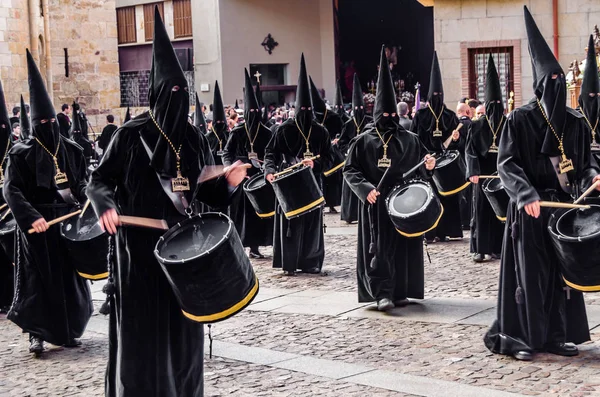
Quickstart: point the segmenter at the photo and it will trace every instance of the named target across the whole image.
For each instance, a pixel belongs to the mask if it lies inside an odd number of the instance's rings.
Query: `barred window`
[[[509,93],[514,90],[514,65],[513,46],[507,47],[475,48],[469,48],[469,97],[483,101],[485,97],[486,73],[489,54],[492,54],[499,76],[500,84],[502,92],[502,97],[505,108],[508,108],[508,103]]]

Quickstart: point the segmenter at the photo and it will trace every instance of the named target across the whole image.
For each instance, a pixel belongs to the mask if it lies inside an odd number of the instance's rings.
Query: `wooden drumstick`
[[[540,201],[539,203],[540,207],[556,208],[577,209],[588,209],[591,207],[588,205],[575,204],[560,202],[544,201]]]
[[[449,146],[452,140],[452,135],[454,134],[451,134],[449,138],[443,143],[445,149]],[[455,131],[459,131],[463,126],[463,125],[461,122],[456,129]]]
[[[201,174],[198,179],[198,183],[202,183],[225,175],[232,169],[221,165],[215,165],[213,166],[206,166],[202,168]],[[252,168],[252,164],[240,164],[235,167],[245,168],[247,169]]]
[[[501,177],[497,175],[481,175],[480,174],[479,179],[498,179]]]
[[[9,208],[0,219],[0,221],[3,221],[11,212],[11,211]]]
[[[588,196],[591,193],[600,185],[600,181],[596,181],[576,200],[575,199],[574,204],[577,204],[584,200],[584,198]]]
[[[135,226],[149,228],[165,230],[169,229],[168,225],[166,221],[162,219],[144,218],[145,217],[128,216],[120,215],[119,219],[122,225],[129,226]]]
[[[287,168],[280,172],[279,172],[272,175],[276,178],[287,173],[300,166],[304,164],[301,162],[298,163],[293,165]],[[307,158],[304,160],[309,160],[313,161],[321,157],[318,155],[313,157]]]
[[[61,222],[64,220],[68,219],[81,213],[82,212],[81,210],[77,210],[77,211],[70,213],[60,217],[54,219],[48,222],[47,223],[48,227],[53,225]],[[28,234],[31,234],[36,233],[36,229],[32,228],[28,230]]]
[[[85,212],[88,208],[91,203],[92,202],[88,199],[84,205],[81,213],[79,216],[79,218],[82,218]]]
[[[7,207],[9,205],[6,203],[0,206],[0,211]]]

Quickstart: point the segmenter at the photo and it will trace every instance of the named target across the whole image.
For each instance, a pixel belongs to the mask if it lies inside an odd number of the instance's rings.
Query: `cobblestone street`
[[[285,277],[271,267],[270,258],[253,262],[261,283],[261,291],[252,305],[242,313],[211,328],[213,340],[211,359],[207,337],[205,348],[205,396],[515,396],[519,395],[600,396],[600,332],[600,299],[592,294],[585,295],[593,341],[580,346],[580,355],[570,359],[541,353],[530,363],[491,354],[482,343],[483,334],[494,318],[499,261],[472,263],[468,250],[468,239],[441,244],[432,244],[428,247],[431,263],[425,258],[425,299],[382,315],[371,306],[357,302],[355,276],[356,226],[339,223],[337,215],[327,215],[325,274]],[[71,349],[52,347],[38,360],[27,352],[28,343],[26,335],[4,317],[0,317],[0,396],[103,396],[103,379],[107,356],[107,318],[96,313],[90,322],[81,348]],[[102,303],[101,282],[92,286],[96,309]]]

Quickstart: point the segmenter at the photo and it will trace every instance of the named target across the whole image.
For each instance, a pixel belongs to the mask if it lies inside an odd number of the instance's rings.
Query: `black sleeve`
[[[274,174],[278,171],[278,168],[281,162],[281,151],[279,145],[279,128],[273,133],[272,137],[265,150],[265,160],[264,158],[265,175]]]
[[[450,143],[447,149],[450,150],[458,150],[462,152],[464,151],[465,143],[466,142],[467,130],[466,126],[463,126],[459,132],[459,139],[455,141],[450,139]],[[451,116],[450,121],[448,127],[452,133],[455,129],[456,130],[459,124],[460,124],[458,118],[454,112],[451,112],[452,118]]]
[[[343,169],[343,174],[344,178],[353,192],[354,192],[363,203],[366,203],[368,194],[376,187],[365,178],[361,159],[364,155],[361,149],[361,139],[357,139],[351,144],[344,168]]]
[[[228,205],[231,197],[227,181],[225,177],[221,177],[198,184],[196,189],[195,196],[197,199],[211,207],[222,207]],[[201,164],[204,166],[214,166],[215,164],[213,155],[207,140],[204,136],[200,136]]]
[[[229,136],[224,148],[224,154],[222,158],[224,166],[229,166],[235,162],[238,144],[238,140],[237,135],[239,134],[232,132]]]
[[[466,170],[466,180],[472,176],[479,176],[481,173],[478,153],[474,141],[473,134],[480,131],[475,132],[477,129],[477,127],[474,128],[474,124],[470,124],[467,139],[465,152]]]
[[[35,184],[30,182],[35,180],[29,171],[26,162],[16,155],[9,154],[7,166],[5,172],[5,178],[3,192],[4,198],[15,218],[18,225],[21,230],[28,230],[36,220],[43,217],[33,206],[29,201],[32,193],[30,190],[34,188]]]

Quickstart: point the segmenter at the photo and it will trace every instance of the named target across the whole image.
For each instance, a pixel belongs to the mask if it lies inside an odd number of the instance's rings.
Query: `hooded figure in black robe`
[[[16,273],[15,298],[7,317],[30,335],[31,344],[30,351],[41,354],[44,340],[55,345],[77,346],[93,310],[90,291],[87,281],[77,275],[74,264],[67,258],[64,240],[60,235],[60,225],[48,227],[46,222],[69,213],[80,203],[85,202],[86,170],[85,160],[80,146],[60,134],[55,111],[39,71],[29,51],[27,51],[28,76],[31,105],[32,137],[13,146],[8,155],[3,195],[17,222],[15,259]],[[26,232],[32,227],[38,232],[31,234]]]
[[[324,127],[325,127],[332,141],[340,137],[342,131],[343,125],[341,118],[337,113],[328,109],[317,88],[312,79],[309,77],[311,92],[311,98],[316,121]],[[335,207],[341,204],[342,175],[341,168],[333,173],[328,173],[329,169],[324,169],[323,190],[326,206],[330,208],[330,212],[337,213]],[[331,165],[333,168],[343,162],[343,156],[338,146],[335,143],[332,147],[332,154],[334,161]]]
[[[340,81],[338,80],[336,83],[336,93],[335,97],[334,106],[333,105],[334,110],[340,117],[342,121],[342,123],[347,123],[350,119],[350,117],[346,112],[344,108],[343,98]]]
[[[592,35],[590,35],[587,54],[586,62],[579,100],[579,110],[583,115],[589,130],[593,156],[595,157],[596,161],[600,161],[600,130],[599,126],[600,114],[600,83],[598,73],[598,66],[595,51],[595,43]]]
[[[380,66],[374,110],[374,125],[354,140],[343,171],[344,177],[361,202],[359,218],[357,264],[358,296],[360,302],[368,302],[377,301],[378,309],[384,311],[406,303],[407,297],[423,299],[424,294],[424,279],[423,246],[422,238],[407,238],[397,232],[388,214],[385,198],[397,184],[403,181],[403,174],[421,161],[428,153],[417,136],[400,126],[396,108],[393,83],[385,53],[385,47],[382,45]],[[384,154],[384,141],[388,142],[387,156],[391,161],[391,165],[383,183],[379,186],[386,169],[377,164]],[[418,172],[427,177],[426,167],[421,167]],[[368,197],[378,191],[375,203]],[[432,170],[436,160],[430,159],[429,165]]]
[[[418,135],[425,146],[430,152],[440,155],[444,152],[443,143],[451,136],[458,126],[459,122],[456,114],[445,106],[444,101],[442,78],[438,60],[435,51],[432,64],[427,106],[418,110],[412,122],[411,131]],[[436,229],[426,234],[428,241],[434,241],[438,239],[444,242],[448,237],[457,238],[463,238],[460,209],[460,194],[455,194],[450,196],[444,196],[438,195],[444,209],[444,213]],[[466,134],[463,130],[458,141],[451,140],[447,150],[457,150],[463,152]],[[442,133],[442,137],[434,137],[433,133],[437,126]],[[458,160],[464,161],[464,158]]]
[[[500,176],[510,198],[503,244],[497,311],[497,319],[484,337],[485,345],[494,353],[511,355],[520,360],[531,360],[533,352],[540,351],[566,356],[577,355],[578,349],[569,342],[577,344],[590,340],[588,323],[582,293],[572,290],[565,291],[559,263],[547,229],[549,218],[556,209],[539,207],[539,200],[547,200],[569,202],[598,178],[598,170],[591,166],[590,139],[583,115],[566,107],[566,83],[564,73],[525,6],[525,19],[533,68],[535,98],[509,115],[499,143],[498,168]],[[564,155],[572,161],[573,170],[562,174],[557,168],[562,155],[556,134],[564,139]]]
[[[224,149],[228,139],[229,133],[226,115],[218,82],[215,82],[213,106],[213,120],[211,129],[207,131],[206,136],[209,143],[214,160],[217,165],[223,164],[222,158],[224,154]]]
[[[273,174],[299,162],[303,161],[303,155],[308,149],[315,156],[320,154],[320,158],[313,161],[313,172],[318,185],[322,187],[322,174],[331,164],[331,140],[326,128],[316,121],[313,114],[308,77],[304,57],[302,54],[296,96],[296,112],[294,118],[289,118],[278,127],[266,149],[265,160],[265,172],[267,180],[272,181]],[[297,270],[309,273],[320,273],[323,265],[324,254],[323,216],[321,210],[314,210],[296,218],[287,220],[280,207],[277,203],[273,244],[273,268],[283,268],[285,275],[294,275]],[[308,138],[308,148],[305,138]]]
[[[356,73],[354,74],[352,104],[353,117],[344,124],[342,133],[337,143],[337,145],[344,155],[348,154],[350,145],[353,139],[364,131],[367,124],[372,123],[372,117],[365,115],[365,107],[362,90],[359,79]],[[342,188],[341,211],[341,219],[349,223],[358,221],[359,209],[359,199],[350,187],[344,177]]]
[[[14,260],[12,253],[4,250],[0,248],[0,313],[7,313],[13,300],[14,282],[14,268],[13,264]],[[0,154],[2,158],[0,162],[0,188],[4,181],[4,169],[6,169],[8,152],[13,145],[12,134],[9,115],[1,82],[0,83]],[[4,216],[8,209],[5,209],[0,212],[0,216]],[[0,204],[4,204],[4,199],[0,196]],[[5,222],[0,221],[0,225]]]
[[[194,126],[198,128],[201,134],[205,134],[208,132],[207,127],[207,125],[205,117],[203,110],[203,106],[201,102],[199,100],[197,93],[196,94],[196,106],[194,114]]]
[[[232,130],[225,147],[223,159],[224,165],[229,166],[238,160],[255,166],[247,172],[250,177],[261,172],[260,168],[255,168],[265,159],[265,150],[271,139],[272,132],[261,123],[261,111],[255,96],[253,87],[247,70],[245,70],[244,115],[245,122]],[[230,209],[230,215],[235,224],[244,246],[250,248],[250,258],[263,258],[258,249],[259,246],[271,246],[273,242],[273,218],[260,218],[241,187],[235,192]]]
[[[466,150],[467,177],[474,185],[474,212],[471,227],[471,251],[474,255],[473,259],[477,262],[483,261],[486,253],[498,258],[501,253],[504,225],[497,217],[482,189],[482,184],[489,180],[485,179],[478,180],[480,175],[491,175],[497,173],[497,147],[499,143],[503,128],[506,122],[502,100],[502,94],[498,75],[493,58],[490,53],[487,68],[487,75],[485,91],[485,99],[486,115],[472,122],[468,135]]]
[[[21,131],[19,139],[21,141],[25,141],[31,137],[31,124],[29,116],[26,112],[20,112],[19,121]],[[25,109],[25,105],[24,100],[21,94],[21,109]]]
[[[82,122],[80,111],[79,113],[80,108],[79,104],[74,102],[72,106],[73,121],[71,125],[70,136],[73,141],[83,148],[83,152],[86,160],[86,166],[89,167],[91,160],[95,160],[98,156],[94,149],[92,142],[88,138],[83,135]]]
[[[182,176],[189,179],[190,190],[182,192],[189,203],[197,198],[214,207],[228,199],[228,183],[224,177],[198,184],[198,178],[203,168],[214,164],[208,142],[188,121],[189,101],[188,86],[157,8],[155,16],[152,65],[149,84],[149,97],[150,109],[117,130],[99,166],[93,174],[87,191],[97,214],[101,214],[101,223],[107,229],[106,219],[122,214],[166,220],[170,226],[187,218],[178,211],[161,186],[159,176],[169,181],[178,175],[177,156],[169,143],[180,150],[180,169]],[[203,326],[184,317],[171,287],[153,254],[154,247],[164,231],[118,227],[116,239],[116,261],[111,274],[116,292],[110,299],[109,342],[109,358],[106,375],[105,392],[106,397],[203,397]]]

